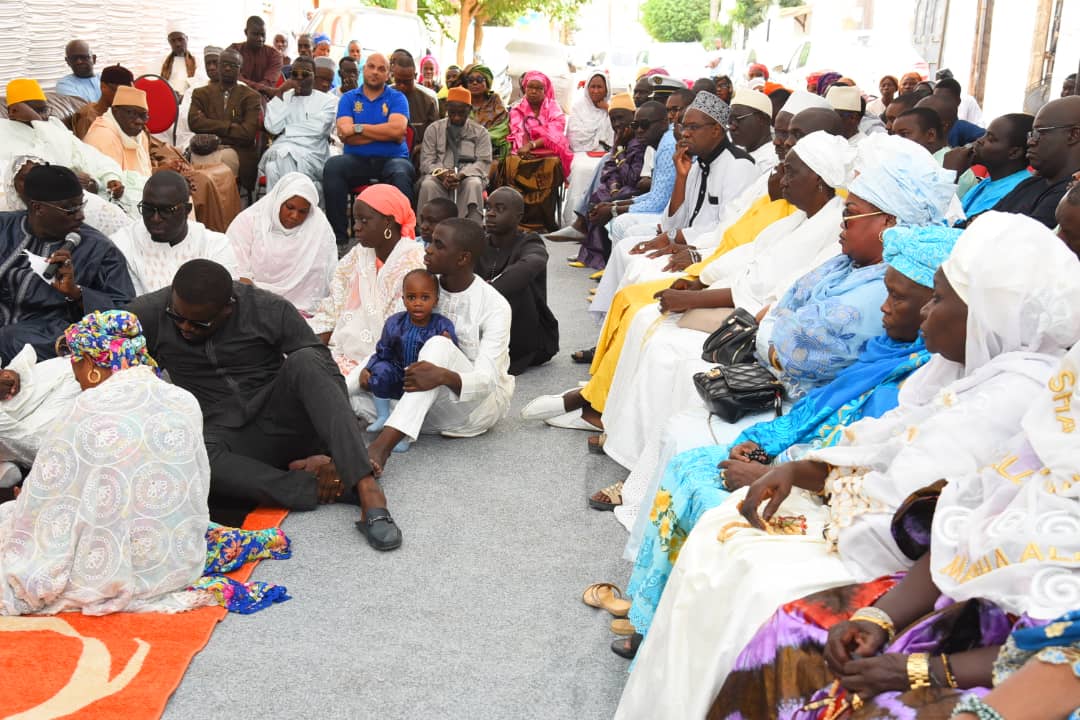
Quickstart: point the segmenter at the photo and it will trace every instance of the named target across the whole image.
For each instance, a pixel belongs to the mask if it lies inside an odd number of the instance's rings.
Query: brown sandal
[[[616,618],[610,622],[610,628],[613,633],[620,636],[630,636],[636,633],[636,629],[632,623],[632,622],[625,618]]]
[[[586,588],[582,597],[583,602],[591,607],[605,610],[617,618],[624,618],[628,613],[631,605],[630,601],[624,598],[621,589],[610,583],[594,583]]]
[[[613,511],[615,507],[622,505],[621,491],[623,486],[623,482],[618,482],[598,491],[588,499],[589,506],[596,510],[605,511]]]
[[[601,434],[590,436],[587,440],[587,448],[590,453],[600,455],[604,455],[604,445],[606,441],[606,433],[599,433]]]

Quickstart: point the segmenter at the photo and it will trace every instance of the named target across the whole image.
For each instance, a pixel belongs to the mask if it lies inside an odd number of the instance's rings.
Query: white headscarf
[[[283,296],[303,312],[310,314],[328,292],[332,275],[337,262],[337,251],[334,233],[318,203],[318,193],[312,181],[303,173],[293,172],[282,177],[267,195],[241,213],[230,225],[226,233],[233,242],[237,258],[239,276],[251,279],[257,286]],[[287,229],[280,223],[279,214],[281,205],[295,195],[310,203],[311,209],[306,219],[295,228]]]
[[[582,95],[574,102],[567,123],[566,132],[572,151],[579,152],[601,150],[600,141],[604,141],[610,145],[613,141],[613,131],[607,110],[594,105],[588,93],[588,85],[594,77],[601,77],[605,84],[605,101],[610,101],[611,91],[607,77],[602,73],[594,73],[588,78]]]
[[[1021,422],[1023,431],[1001,454],[999,461],[975,474],[949,480],[940,497],[932,523],[931,568],[935,584],[945,595],[958,600],[985,598],[1012,614],[1026,613],[1039,619],[1052,619],[1080,605],[1080,502],[1080,416],[1080,344],[1067,354]]]
[[[833,188],[845,187],[850,180],[856,151],[844,138],[820,130],[809,134],[799,140],[795,146],[789,151],[795,154],[816,174],[828,185]]]
[[[944,170],[927,150],[915,142],[897,136],[874,134],[863,139],[857,146],[856,175],[848,188],[851,193],[893,216],[903,225],[933,225],[943,223],[946,211],[956,192],[955,172]]]

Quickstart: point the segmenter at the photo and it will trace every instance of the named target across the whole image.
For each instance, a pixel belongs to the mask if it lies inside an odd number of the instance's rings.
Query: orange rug
[[[144,613],[120,613],[96,618],[72,612],[53,616],[0,618],[0,717],[21,719],[70,718],[91,719],[160,717],[171,694],[178,686],[193,656],[205,646],[218,622],[228,614],[223,607],[206,607],[178,614]],[[279,525],[288,512],[277,509],[258,509],[247,516],[244,529],[262,529]],[[229,576],[241,581],[249,579],[256,563],[250,563]]]

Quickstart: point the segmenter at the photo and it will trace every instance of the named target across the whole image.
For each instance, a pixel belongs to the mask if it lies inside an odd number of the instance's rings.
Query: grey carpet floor
[[[561,392],[587,377],[585,366],[572,364],[570,352],[593,345],[599,330],[586,313],[587,271],[569,268],[564,260],[578,245],[549,243],[549,301],[561,324],[561,353],[550,363],[519,377],[510,415],[485,436],[460,441],[424,436],[408,454],[394,456],[383,480],[392,511],[404,534],[403,548],[383,555],[372,551],[355,528],[357,509],[338,505],[290,515],[283,525],[293,542],[293,558],[261,564],[253,578],[285,584],[293,599],[251,616],[230,615],[216,629],[207,647],[195,657],[163,717],[395,718],[610,718],[626,677],[627,662],[610,652],[609,615],[583,605],[580,592],[591,582],[610,581],[625,587],[631,565],[619,558],[627,535],[611,514],[588,509],[586,495],[627,475],[614,461],[586,453],[586,432],[555,429],[520,420],[519,409],[537,394]]]

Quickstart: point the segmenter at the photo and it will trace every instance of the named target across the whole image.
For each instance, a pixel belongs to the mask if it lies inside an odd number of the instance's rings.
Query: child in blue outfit
[[[372,393],[376,412],[376,420],[366,428],[370,432],[381,431],[390,415],[390,400],[402,398],[405,369],[417,361],[421,347],[431,337],[442,335],[457,344],[458,340],[453,325],[446,317],[434,312],[439,296],[439,282],[433,274],[423,269],[415,269],[404,276],[402,298],[406,311],[394,315],[387,319],[374,353],[360,376],[360,386]],[[410,445],[406,438],[394,448],[394,452],[406,452]]]

